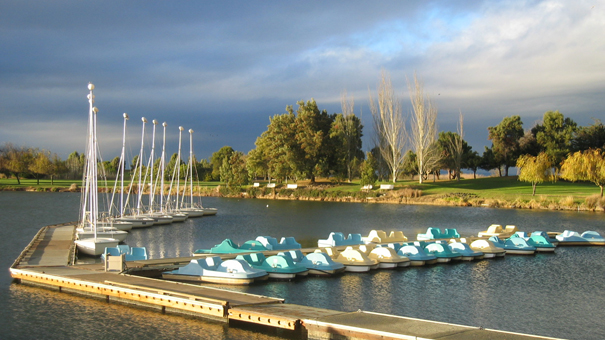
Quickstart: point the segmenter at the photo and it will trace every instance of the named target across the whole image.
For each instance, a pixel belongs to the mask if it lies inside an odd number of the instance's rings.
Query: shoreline
[[[227,194],[223,193],[220,185],[216,187],[204,187],[193,195],[197,197],[213,197],[272,200],[291,200],[325,202],[355,203],[390,204],[447,206],[452,207],[475,207],[509,209],[518,209],[560,211],[577,211],[601,213],[605,212],[605,208],[601,206],[588,207],[583,204],[565,204],[539,196],[533,196],[526,200],[521,200],[482,198],[474,194],[461,193],[448,195],[429,195],[414,197],[407,197],[399,190],[371,195],[361,196],[353,192],[349,195],[344,196],[341,192],[333,196],[327,195],[319,197],[303,196],[293,190],[288,191],[289,194],[284,195],[274,191],[267,195],[257,192],[243,191],[236,194]],[[0,191],[50,192],[81,192],[80,188],[75,189],[64,187],[40,188],[32,187],[12,188],[0,187]],[[112,188],[99,188],[100,193],[110,192]]]

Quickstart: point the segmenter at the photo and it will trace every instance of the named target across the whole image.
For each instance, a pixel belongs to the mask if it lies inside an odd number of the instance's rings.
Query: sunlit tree
[[[549,156],[546,153],[542,152],[537,156],[527,155],[523,155],[518,158],[516,165],[519,172],[518,179],[521,181],[532,183],[532,196],[535,196],[536,188],[537,184],[542,183],[552,177],[552,163]]]
[[[603,197],[603,189],[605,185],[605,155],[601,149],[591,149],[589,150],[576,152],[567,157],[563,162],[561,168],[561,177],[567,180],[574,181],[589,181],[600,187],[600,196]]]

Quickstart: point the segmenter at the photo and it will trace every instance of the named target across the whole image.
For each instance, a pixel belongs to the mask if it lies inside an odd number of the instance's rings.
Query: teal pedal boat
[[[293,262],[291,257],[283,255],[276,255],[266,258],[263,253],[251,253],[249,254],[242,254],[237,256],[236,259],[243,260],[247,262],[251,267],[265,271],[269,274],[269,278],[290,280],[298,276],[304,276],[308,275],[308,269],[304,266],[296,264]]]

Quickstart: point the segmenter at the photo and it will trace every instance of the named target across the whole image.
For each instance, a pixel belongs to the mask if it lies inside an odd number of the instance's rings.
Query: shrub
[[[562,199],[561,199],[559,203],[561,206],[570,208],[574,206],[575,204],[574,197],[572,196],[568,196]]]
[[[70,186],[69,191],[77,191],[78,189],[78,185],[76,183],[72,183]]]
[[[605,198],[603,198],[598,194],[597,194],[586,197],[585,202],[585,206],[589,209],[596,209],[597,207],[601,207],[601,208],[605,207]]]

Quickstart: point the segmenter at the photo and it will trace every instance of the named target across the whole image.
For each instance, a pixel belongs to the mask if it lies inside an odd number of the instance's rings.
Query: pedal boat
[[[220,244],[216,245],[210,249],[199,249],[193,252],[193,256],[200,256],[208,254],[223,254],[242,253],[246,253],[258,251],[268,251],[259,241],[247,241],[241,246],[236,245],[231,239],[224,239]]]
[[[326,253],[321,252],[321,250],[317,250],[304,256],[300,250],[297,249],[284,252],[278,254],[290,257],[295,262],[293,263],[306,267],[309,275],[320,276],[332,276],[344,272],[345,268],[344,264],[333,261]]]
[[[410,259],[404,256],[399,255],[394,249],[387,247],[378,247],[371,250],[368,255],[368,258],[378,261],[379,268],[384,269],[392,269],[398,267],[405,267],[410,265]]]
[[[176,270],[162,273],[162,278],[165,279],[179,281],[187,281],[217,283],[224,284],[243,285],[247,285],[257,281],[265,281],[269,276],[267,272],[263,270],[253,268],[244,260],[232,259],[223,261],[217,255],[203,259],[192,259],[189,264]]]
[[[536,247],[532,246],[526,241],[522,238],[518,237],[512,237],[504,241],[497,236],[493,236],[488,239],[496,246],[505,250],[507,254],[516,255],[533,255],[536,251]]]
[[[484,253],[484,258],[490,258],[505,257],[506,251],[502,248],[495,246],[493,242],[485,239],[480,239],[474,241],[469,245],[471,249],[475,251],[479,251]]]
[[[297,276],[306,276],[308,272],[307,268],[301,265],[298,265],[293,262],[291,257],[283,255],[276,255],[266,258],[263,253],[251,253],[249,254],[242,254],[237,256],[236,259],[243,260],[245,261],[253,268],[266,271],[269,275],[269,278],[276,279],[289,280],[293,279]]]
[[[428,253],[426,254],[431,254],[437,257],[437,263],[446,263],[455,260],[462,260],[462,255],[458,253],[453,252],[446,243],[430,243],[423,249]]]
[[[466,261],[480,260],[484,258],[484,254],[481,252],[472,250],[468,244],[460,242],[452,242],[448,244],[448,246],[452,252],[457,253],[461,255],[461,260]]]
[[[410,261],[410,266],[421,266],[427,264],[432,264],[437,262],[436,256],[431,254],[427,254],[424,250],[420,245],[415,245],[403,245],[397,252],[398,255],[407,257]]]
[[[561,234],[556,236],[560,246],[576,246],[599,245],[605,245],[605,240],[601,235],[594,231],[585,231],[581,236],[578,232],[566,230]]]
[[[339,251],[332,247],[327,247],[323,250],[330,256],[332,260],[345,266],[345,271],[350,272],[367,272],[373,269],[377,269],[379,264],[376,260],[369,259],[361,250],[348,246],[343,252],[339,252]]]
[[[524,232],[517,232],[510,238],[521,238],[525,240],[529,246],[536,248],[536,252],[554,252],[556,247],[556,246],[549,241],[543,234],[533,234],[529,236]]]
[[[501,225],[491,224],[493,225],[489,226],[487,230],[478,233],[478,237],[483,238],[488,238],[492,236],[497,236],[501,238],[501,239],[505,239],[511,236],[516,232],[518,231],[517,227],[513,225],[507,225],[505,229],[503,229]]]

